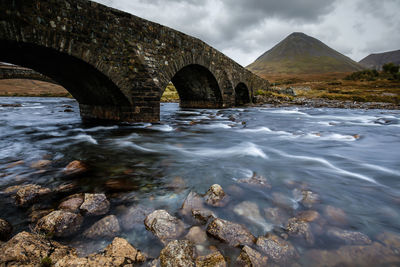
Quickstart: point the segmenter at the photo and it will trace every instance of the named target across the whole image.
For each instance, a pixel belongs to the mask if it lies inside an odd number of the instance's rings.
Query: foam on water
[[[118,141],[120,142],[116,142],[118,146],[128,148],[130,148],[138,151],[152,153],[157,153],[157,151],[155,150],[149,149],[138,145],[132,142],[126,141]]]
[[[174,128],[169,125],[165,124],[166,125],[152,125],[145,128],[147,128],[153,130],[161,131],[164,132],[170,132],[175,130]]]
[[[96,132],[98,131],[109,130],[117,129],[120,128],[116,125],[112,126],[99,126],[86,129],[83,130],[86,132]]]
[[[98,144],[97,140],[94,139],[91,135],[85,134],[79,134],[73,137],[72,138],[76,140],[89,142],[90,143],[98,145],[96,144]]]

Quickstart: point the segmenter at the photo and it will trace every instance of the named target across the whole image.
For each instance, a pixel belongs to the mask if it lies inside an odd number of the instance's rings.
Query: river
[[[187,194],[192,190],[203,195],[212,184],[220,184],[230,197],[228,205],[223,208],[210,208],[221,218],[243,224],[257,237],[269,230],[280,233],[282,226],[275,223],[265,215],[266,209],[280,206],[287,212],[289,217],[308,208],[300,200],[295,188],[306,188],[319,195],[319,200],[311,207],[322,215],[326,214],[326,207],[330,206],[341,209],[347,217],[339,226],[326,218],[326,227],[333,226],[366,234],[372,241],[382,232],[400,233],[400,111],[296,108],[298,107],[280,108],[255,107],[214,110],[180,109],[177,103],[161,103],[161,120],[160,124],[86,125],[81,123],[78,105],[74,100],[63,98],[3,98],[0,104],[22,103],[22,107],[0,107],[0,191],[17,184],[33,183],[52,188],[70,182],[77,184],[73,192],[105,192],[111,203],[110,214],[120,215],[127,207],[139,204],[156,209],[166,209],[169,213],[179,217],[179,210]],[[163,246],[151,232],[145,230],[144,226],[138,230],[124,231],[120,234],[137,247],[156,258]],[[29,210],[17,208],[12,204],[8,196],[0,194],[1,217],[13,223],[15,233],[29,229]],[[302,256],[309,249],[336,249],[339,245],[323,234],[316,234],[314,245],[306,245],[296,238],[292,242]],[[78,248],[82,254],[93,252],[106,246],[110,241],[104,240],[88,243],[79,235],[60,241]],[[72,160],[80,160],[89,166],[89,173],[72,181],[63,174],[63,168]],[[261,218],[242,216],[234,210],[243,200],[257,204]],[[240,184],[238,180],[255,175],[266,177],[273,188],[268,189]],[[211,239],[211,243],[217,246],[226,257],[235,258],[240,250],[226,247]],[[51,160],[51,164],[39,171],[30,167],[31,163],[43,159]],[[25,162],[11,168],[9,164],[17,161]],[[46,203],[54,208],[59,203]]]

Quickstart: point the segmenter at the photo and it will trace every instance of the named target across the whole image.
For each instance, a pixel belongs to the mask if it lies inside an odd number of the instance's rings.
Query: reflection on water
[[[161,124],[148,123],[94,126],[81,124],[78,107],[73,100],[61,98],[2,98],[1,103],[21,103],[23,107],[0,107],[0,190],[16,184],[33,183],[54,189],[63,184],[72,183],[76,185],[70,194],[81,192],[104,192],[111,201],[110,214],[115,214],[119,219],[133,205],[142,205],[154,209],[164,209],[179,217],[179,210],[187,194],[192,190],[203,195],[212,184],[220,184],[230,196],[230,202],[223,208],[209,207],[220,218],[244,224],[256,236],[264,235],[266,230],[273,228],[274,233],[281,234],[286,223],[280,223],[268,214],[274,208],[282,209],[287,216],[286,220],[309,208],[298,194],[299,190],[306,189],[318,194],[320,200],[311,207],[323,216],[327,214],[327,207],[334,207],[346,212],[346,221],[339,228],[365,233],[373,242],[381,232],[400,233],[400,122],[400,111],[287,108],[287,109],[253,108],[214,110],[181,110],[176,103],[162,104]],[[311,249],[337,249],[341,246],[326,235],[326,230],[339,226],[327,215],[321,231],[314,231],[315,242],[311,245],[298,238],[288,237],[302,256]],[[145,230],[144,224],[120,234],[133,244],[155,258],[162,247],[153,234]],[[12,222],[16,232],[29,228],[28,214],[33,210],[16,208],[8,196],[2,193],[0,205],[1,216]],[[79,248],[82,253],[88,253],[104,247],[109,241],[97,241],[88,246],[80,235],[61,241]],[[63,168],[72,160],[80,160],[89,166],[89,170],[83,177],[66,177]],[[271,189],[238,183],[240,179],[252,177],[255,173],[268,179]],[[235,258],[240,250],[229,248],[210,238],[209,243],[215,245],[228,257]],[[259,214],[248,215],[240,209],[241,205],[253,207],[255,202]],[[31,164],[42,159],[50,160],[51,164],[39,169],[32,168]],[[46,203],[46,208],[56,208],[63,194]],[[11,163],[22,160],[24,163],[9,167]],[[303,259],[302,263],[307,267],[307,260]],[[85,221],[86,227],[93,221]],[[74,112],[63,112],[68,108]]]

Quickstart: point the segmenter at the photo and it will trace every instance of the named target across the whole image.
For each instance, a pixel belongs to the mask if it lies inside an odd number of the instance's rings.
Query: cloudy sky
[[[382,52],[400,49],[400,0],[95,0],[98,2],[173,28],[201,39],[245,66],[253,62],[256,58],[293,32],[303,32],[320,40],[336,50],[358,61],[371,53]]]

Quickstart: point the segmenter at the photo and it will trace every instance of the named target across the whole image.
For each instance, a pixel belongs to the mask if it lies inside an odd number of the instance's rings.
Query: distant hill
[[[268,77],[268,75],[291,75],[308,74],[335,73],[341,73],[358,71],[364,69],[361,65],[340,53],[329,47],[320,41],[303,33],[296,32],[291,34],[271,49],[262,55],[254,62],[246,68],[261,76]]]
[[[395,50],[397,51],[393,51],[381,53],[377,53],[371,54],[360,61],[358,62],[367,69],[371,69],[382,70],[382,66],[387,63],[393,63],[397,65],[400,65],[400,50]]]

